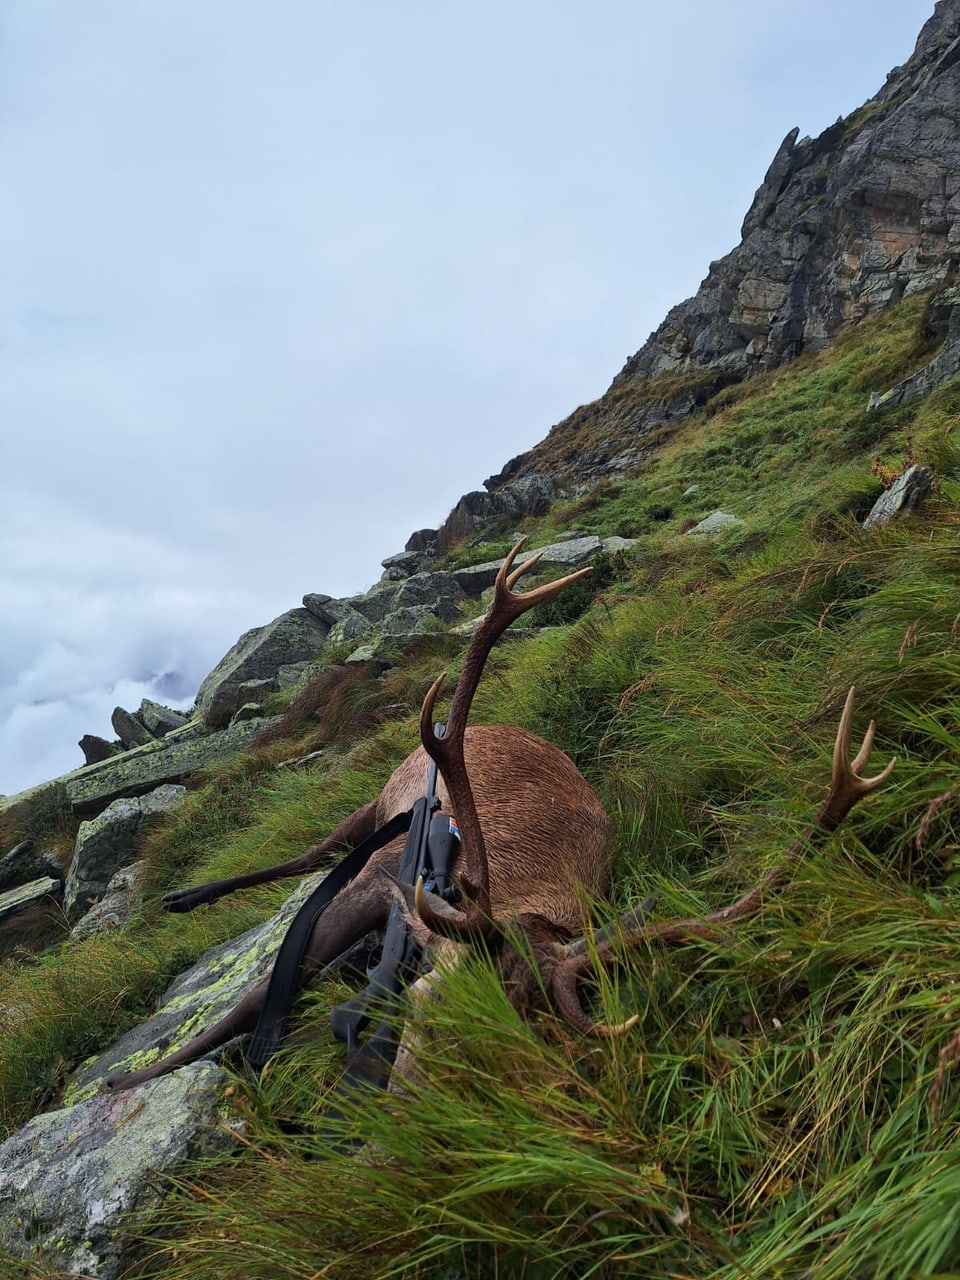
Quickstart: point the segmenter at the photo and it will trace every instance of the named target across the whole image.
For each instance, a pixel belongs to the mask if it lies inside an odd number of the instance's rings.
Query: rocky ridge
[[[740,244],[711,267],[695,296],[676,306],[617,375],[605,395],[558,424],[541,444],[513,459],[485,484],[495,493],[506,485],[546,469],[559,476],[575,471],[582,480],[616,472],[643,461],[674,424],[726,385],[823,347],[845,327],[912,294],[946,284],[958,270],[960,250],[960,0],[939,0],[908,61],[890,72],[882,89],[870,101],[811,140],[792,128],[779,147],[744,219]]]

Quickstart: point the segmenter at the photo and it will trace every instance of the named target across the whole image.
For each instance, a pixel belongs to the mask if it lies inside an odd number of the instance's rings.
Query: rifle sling
[[[285,1030],[293,1002],[302,984],[302,963],[305,950],[317,919],[333,899],[363,868],[373,853],[409,829],[413,811],[409,810],[397,815],[362,842],[339,862],[303,903],[290,925],[278,949],[265,1000],[256,1028],[244,1053],[245,1060],[256,1070],[260,1070],[277,1050]]]

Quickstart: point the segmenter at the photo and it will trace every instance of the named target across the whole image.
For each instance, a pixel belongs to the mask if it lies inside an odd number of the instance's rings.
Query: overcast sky
[[[307,590],[343,595],[368,588],[414,529],[439,524],[454,503],[580,404],[598,396],[672,305],[694,293],[710,262],[737,245],[741,221],[782,137],[795,125],[811,136],[861,104],[910,53],[933,0],[481,0],[3,0],[0,22],[0,791],[9,794],[83,763],[76,741],[85,731],[111,737],[110,710],[148,696],[187,698],[241,632],[297,605]]]

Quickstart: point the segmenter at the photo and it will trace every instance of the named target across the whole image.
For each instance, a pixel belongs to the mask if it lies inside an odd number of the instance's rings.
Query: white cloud
[[[793,7],[746,0],[738,5],[488,0],[483,6],[284,0],[270,6],[222,0],[9,0],[0,19],[1,159],[6,196],[0,215],[0,790],[60,771],[80,732],[108,733],[109,709],[170,668],[197,682],[242,632],[297,604],[305,590],[344,594],[367,587],[413,529],[440,522],[455,500],[603,388],[671,305],[693,291],[710,261],[736,243],[741,218],[781,138],[795,122],[813,134],[878,89],[889,66],[906,58],[930,0],[809,0],[800,23]]]

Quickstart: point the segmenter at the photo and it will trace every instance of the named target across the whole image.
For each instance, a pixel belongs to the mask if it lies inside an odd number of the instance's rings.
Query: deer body
[[[544,740],[513,726],[479,726],[467,728],[464,738],[465,765],[474,790],[477,812],[487,848],[492,913],[497,919],[515,918],[520,912],[541,915],[569,934],[582,930],[583,889],[596,896],[609,888],[612,825],[598,798],[569,757]],[[386,784],[377,803],[378,826],[412,805],[423,792],[429,757],[422,746],[405,759]],[[442,810],[458,817],[456,803],[442,777],[437,781]],[[398,857],[402,839],[395,845]]]
[[[459,910],[422,887],[397,883],[403,836],[380,849],[317,918],[303,958],[307,976],[320,970],[369,932],[384,928],[395,895],[401,894],[418,941],[456,960],[457,944],[483,940],[497,958],[509,998],[519,1009],[547,1001],[574,1027],[586,1033],[615,1034],[629,1028],[637,1019],[612,1027],[595,1024],[580,1004],[576,985],[593,964],[615,960],[613,941],[603,930],[588,940],[567,940],[582,931],[585,900],[609,888],[612,825],[594,791],[563,751],[522,730],[511,726],[466,727],[467,715],[490,649],[508,625],[533,605],[552,597],[588,569],[522,594],[512,588],[538,557],[512,568],[520,543],[506,559],[498,575],[493,603],[471,642],[451,702],[446,734],[438,738],[433,728],[433,708],[443,678],[435,684],[422,705],[420,725],[422,744],[393,773],[378,798],[350,815],[326,840],[278,867],[166,895],[168,910],[184,911],[245,886],[312,871],[334,851],[353,847],[422,797],[430,759],[438,764],[441,807],[456,817],[463,841],[454,866],[463,899]],[[624,938],[669,943],[698,937],[716,940],[724,928],[761,907],[764,897],[782,887],[807,838],[836,827],[860,798],[884,784],[894,762],[874,778],[861,777],[874,739],[872,722],[854,760],[848,759],[854,692],[850,690],[838,730],[830,788],[809,832],[788,851],[785,860],[735,903],[704,918],[646,925],[642,906],[620,918]],[[196,1058],[254,1027],[266,1000],[266,978],[247,993],[230,1014],[175,1052],[148,1067],[110,1080],[112,1086],[129,1087]],[[436,976],[415,983],[414,1000],[422,1003]],[[405,1037],[399,1062],[410,1059],[416,1041]],[[527,945],[515,946],[519,934]]]

